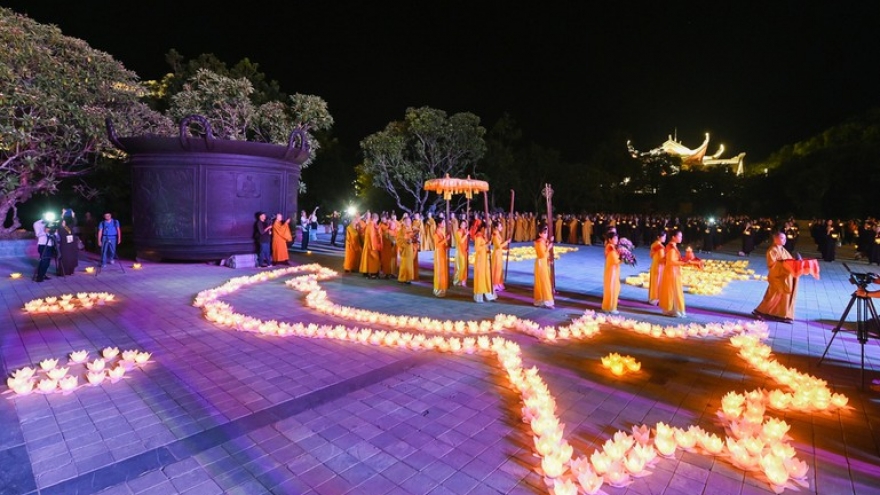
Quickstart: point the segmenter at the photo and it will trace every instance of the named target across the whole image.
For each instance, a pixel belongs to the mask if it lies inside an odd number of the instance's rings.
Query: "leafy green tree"
[[[36,194],[55,194],[61,180],[82,176],[121,155],[108,140],[104,120],[110,117],[121,134],[163,133],[172,130],[171,121],[139,101],[145,92],[136,75],[106,53],[91,48],[83,41],[63,35],[57,27],[39,24],[6,8],[0,8],[0,73],[0,220],[0,235],[8,235],[21,226],[17,207]]]
[[[253,84],[246,78],[233,79],[205,69],[199,69],[192,79],[185,84],[180,92],[172,96],[168,115],[178,121],[190,115],[201,115],[209,121],[212,132],[217,138],[233,140],[245,140],[287,145],[291,130],[298,126],[303,126],[310,132],[328,130],[334,122],[323,99],[312,95],[295,94],[289,98],[289,103],[271,101],[258,106],[252,102]],[[305,169],[314,158],[319,145],[317,139],[311,139],[310,159],[301,166]]]
[[[407,212],[422,212],[433,194],[423,189],[425,181],[433,178],[476,176],[476,165],[487,149],[484,139],[487,130],[479,125],[479,117],[471,113],[459,113],[449,116],[443,111],[426,107],[406,109],[404,120],[389,123],[384,130],[371,135],[361,141],[361,149],[365,158],[359,172],[372,178],[372,185],[390,194],[398,207]]]

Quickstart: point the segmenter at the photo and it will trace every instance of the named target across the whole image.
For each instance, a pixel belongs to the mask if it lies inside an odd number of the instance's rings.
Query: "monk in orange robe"
[[[469,266],[468,258],[469,252],[469,235],[466,221],[460,221],[459,228],[455,231],[454,235],[455,251],[453,284],[466,287],[467,283]]]
[[[360,222],[358,218],[354,216],[346,227],[345,234],[345,252],[343,265],[344,271],[348,273],[359,269],[359,265],[361,257],[362,244]]]
[[[274,265],[285,264],[289,265],[289,254],[288,245],[293,239],[289,224],[291,220],[289,218],[285,221],[282,220],[282,213],[277,213],[272,226],[272,240],[271,251]]]
[[[785,248],[786,236],[783,231],[775,234],[772,240],[774,244],[766,251],[766,259],[768,267],[768,286],[761,302],[752,314],[761,319],[767,319],[780,320],[791,324],[794,318],[794,310],[797,293],[798,278],[793,274],[783,261],[794,258]]]
[[[434,270],[433,287],[434,295],[438,297],[445,297],[449,281],[449,266],[448,249],[449,237],[446,226],[445,220],[441,218],[433,232],[434,260]]]
[[[379,217],[377,213],[373,213],[370,218],[365,227],[363,236],[364,244],[362,249],[362,253],[360,271],[366,276],[374,279],[378,278],[380,267],[380,254],[382,246],[382,240],[379,233],[378,224]]]
[[[555,305],[552,286],[549,261],[550,251],[552,247],[552,243],[548,238],[548,228],[543,226],[537,238],[534,242],[534,247],[536,255],[534,270],[534,305],[539,307],[554,308]]]
[[[505,289],[504,282],[504,255],[510,241],[503,236],[504,226],[504,222],[498,222],[493,225],[492,243],[491,264],[491,276],[493,289],[497,292]]]
[[[660,282],[665,260],[665,248],[664,244],[666,240],[666,232],[661,230],[650,247],[651,265],[649,271],[648,303],[657,306],[659,303]]]
[[[605,251],[605,261],[603,287],[602,311],[614,315],[619,314],[617,309],[620,291],[620,256],[617,247],[619,238],[616,232],[611,231],[606,234]]]

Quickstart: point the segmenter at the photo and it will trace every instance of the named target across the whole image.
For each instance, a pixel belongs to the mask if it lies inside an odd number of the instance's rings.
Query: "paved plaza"
[[[198,293],[272,269],[232,268],[202,263],[150,263],[134,270],[129,259],[93,275],[82,270],[96,261],[83,254],[76,275],[32,283],[35,259],[0,258],[0,328],[3,377],[52,357],[65,364],[71,352],[86,350],[93,360],[107,347],[152,353],[147,363],[132,368],[117,382],[81,386],[68,393],[15,395],[4,385],[0,405],[0,494],[393,494],[550,494],[529,424],[523,421],[523,398],[495,355],[418,350],[328,338],[268,335],[213,324],[193,302]],[[555,401],[555,411],[575,458],[588,457],[620,431],[662,423],[683,429],[693,425],[725,437],[719,414],[725,394],[787,388],[747,364],[727,338],[657,338],[606,323],[591,338],[548,341],[512,328],[489,334],[519,344],[523,369],[535,369]],[[862,347],[854,332],[855,310],[841,332],[832,334],[854,291],[842,262],[859,272],[879,271],[841,250],[839,261],[821,264],[821,278],[801,277],[794,324],[768,322],[771,356],[784,366],[827,381],[828,388],[849,398],[847,407],[814,412],[767,409],[766,416],[785,420],[796,456],[810,468],[803,484],[789,480],[783,494],[880,494],[880,392],[871,385],[880,370],[876,335]],[[422,253],[419,280],[410,285],[342,273],[342,253],[321,236],[309,253],[291,250],[293,267],[317,263],[339,273],[319,283],[330,302],[392,315],[415,315],[442,321],[488,321],[500,314],[536,322],[541,327],[560,328],[601,305],[603,257],[600,246],[581,246],[557,259],[555,267],[558,296],[555,310],[532,306],[532,260],[509,262],[507,288],[495,302],[476,304],[469,288],[453,288],[444,300],[431,295],[431,253]],[[771,494],[774,489],[760,471],[744,471],[727,458],[680,447],[669,457],[658,457],[641,475],[620,486],[602,485],[605,494]],[[661,325],[754,322],[750,314],[762,297],[766,281],[733,281],[718,295],[686,294],[688,318],[672,320],[648,303],[645,288],[622,286],[621,317]],[[381,324],[322,314],[306,305],[304,293],[284,283],[297,275],[293,272],[217,296],[237,312],[265,321],[383,329]],[[33,315],[22,308],[34,299],[81,293],[108,293],[114,300],[72,312]],[[601,358],[613,353],[635,357],[642,365],[641,371],[616,378],[601,367]],[[750,258],[737,258],[734,249],[699,255],[705,258],[748,261],[757,274],[767,274],[762,245]],[[649,258],[645,246],[636,249],[641,265],[621,267],[623,277],[647,271]],[[864,388],[860,360],[864,348]]]

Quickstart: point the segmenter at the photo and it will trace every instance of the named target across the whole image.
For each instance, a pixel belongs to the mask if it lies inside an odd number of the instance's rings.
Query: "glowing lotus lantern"
[[[102,372],[105,367],[105,362],[103,358],[99,358],[87,364],[88,369],[93,372]]]
[[[107,347],[102,350],[102,356],[106,359],[112,359],[118,355],[119,353],[119,349],[115,347]]]
[[[59,382],[59,387],[63,392],[67,392],[71,391],[77,387],[78,381],[77,376],[68,376],[63,378]]]
[[[576,485],[573,480],[565,480],[553,479],[553,495],[577,495],[578,489]]]
[[[133,269],[138,270],[142,268],[142,264],[140,263],[134,263],[132,266]]]
[[[782,462],[788,471],[790,477],[796,479],[802,479],[806,477],[808,470],[808,466],[806,462],[796,459],[792,458],[790,459],[786,459]]]
[[[85,268],[86,273],[87,273],[91,274],[95,272],[95,268],[90,266]]]
[[[586,470],[578,474],[577,479],[580,486],[588,495],[594,495],[599,492],[604,482],[604,478],[592,470]]]
[[[26,381],[33,377],[36,371],[34,368],[26,367],[15,371],[13,374],[13,378],[20,381]]]
[[[44,379],[39,382],[37,387],[40,392],[47,393],[53,392],[57,388],[58,384],[57,380],[49,379]]]
[[[125,365],[120,364],[115,367],[111,369],[107,370],[107,375],[114,383],[123,377],[126,371]]]
[[[40,366],[42,370],[47,371],[54,369],[57,365],[59,360],[55,359],[46,359],[40,362]]]
[[[70,368],[65,367],[63,368],[55,368],[48,371],[47,374],[51,379],[55,380],[59,380],[66,376]]]
[[[89,383],[93,385],[97,385],[103,382],[106,376],[105,372],[103,371],[92,371],[87,374],[87,379]]]
[[[30,394],[33,390],[35,385],[34,381],[29,380],[17,381],[11,388],[17,394],[21,395],[25,395]]]
[[[788,470],[786,468],[782,460],[773,454],[769,454],[760,458],[760,465],[764,473],[772,484],[778,486],[784,486],[789,478]]]
[[[18,279],[21,278],[22,274],[18,272],[14,272],[10,274],[10,278],[14,279]]]

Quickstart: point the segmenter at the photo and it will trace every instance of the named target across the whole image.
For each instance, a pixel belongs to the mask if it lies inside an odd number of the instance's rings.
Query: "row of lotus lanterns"
[[[115,294],[104,292],[80,292],[75,295],[71,294],[64,294],[60,296],[54,296],[35,299],[25,303],[24,310],[29,313],[47,313],[68,312],[80,309],[89,309],[97,305],[102,305],[115,299]]]
[[[603,485],[625,486],[635,478],[649,474],[649,468],[660,457],[671,457],[678,449],[729,458],[734,465],[747,471],[762,472],[778,494],[793,482],[806,486],[807,464],[797,458],[787,436],[788,424],[766,415],[766,409],[814,411],[847,407],[847,397],[831,393],[824,381],[783,366],[771,358],[770,348],[761,342],[769,334],[766,322],[756,321],[663,326],[617,316],[600,315],[588,310],[569,325],[553,327],[507,315],[498,315],[493,322],[454,322],[390,315],[333,304],[317,282],[336,275],[335,271],[313,264],[265,272],[249,277],[236,277],[218,288],[200,292],[193,302],[211,322],[240,330],[272,335],[338,339],[357,343],[456,353],[484,352],[494,355],[522,399],[521,417],[530,427],[534,445],[549,490],[556,494],[598,493]],[[500,336],[490,337],[484,333],[518,330],[548,342],[593,337],[604,323],[656,338],[680,338],[729,337],[731,343],[755,370],[766,374],[782,385],[789,387],[791,392],[760,390],[742,394],[731,392],[724,397],[718,415],[727,430],[723,437],[696,426],[680,428],[658,423],[652,428],[642,425],[633,427],[632,433],[620,432],[589,456],[574,458],[573,447],[564,439],[564,426],[557,417],[555,400],[535,367],[524,369],[519,345]],[[357,327],[264,321],[239,313],[218,298],[248,285],[300,273],[286,285],[306,293],[306,304],[319,311],[356,322],[389,326],[390,330]],[[617,361],[634,371],[640,367],[633,357],[606,355],[609,364]],[[413,333],[400,329],[429,330],[433,334]],[[483,335],[462,337],[458,334],[483,333]]]
[[[508,248],[510,261],[527,261],[536,259],[537,255],[534,246],[518,246],[516,247]],[[578,251],[578,247],[566,246],[562,246],[554,245],[553,253],[554,255],[554,259],[559,259],[561,255],[571,252]],[[469,253],[469,263],[473,265],[475,258],[475,253]]]
[[[88,351],[82,350],[70,353],[68,361],[63,367],[59,367],[59,359],[55,358],[44,359],[36,366],[30,366],[15,370],[7,380],[7,385],[11,391],[17,395],[26,395],[36,392],[44,394],[57,393],[69,393],[82,386],[90,385],[94,386],[102,383],[106,380],[115,383],[124,377],[126,373],[136,367],[142,367],[150,361],[151,353],[138,350],[126,350],[121,353],[117,347],[106,347],[95,359],[90,360]]]
[[[719,294],[732,281],[766,280],[766,276],[756,274],[754,270],[748,268],[748,261],[744,260],[734,260],[736,261],[704,259],[699,267],[690,265],[683,266],[681,274],[683,286],[687,288],[687,292],[692,294],[711,295]],[[649,285],[649,272],[641,272],[636,275],[624,278],[626,284],[647,289]]]

